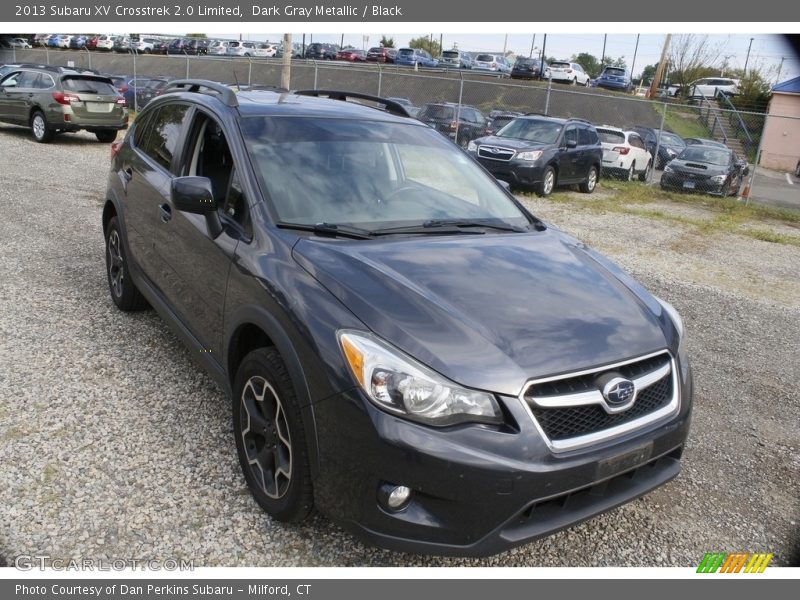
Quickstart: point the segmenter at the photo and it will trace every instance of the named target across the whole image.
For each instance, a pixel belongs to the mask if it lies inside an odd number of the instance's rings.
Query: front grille
[[[535,382],[529,385],[523,396],[540,428],[550,442],[562,442],[596,433],[602,439],[602,431],[641,419],[669,406],[677,398],[671,356],[665,352],[640,360],[573,376],[565,376],[551,381]],[[636,400],[630,408],[614,413],[603,399],[598,378],[609,373],[629,380],[646,382],[641,386],[637,384]]]
[[[478,157],[501,161],[510,161],[516,152],[510,149],[492,146],[480,146],[478,150]]]

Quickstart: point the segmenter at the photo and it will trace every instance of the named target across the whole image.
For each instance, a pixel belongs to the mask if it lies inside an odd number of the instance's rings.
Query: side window
[[[633,134],[629,136],[629,140],[628,140],[630,145],[637,148],[644,149],[644,146],[641,139],[638,135],[633,135]]]
[[[579,127],[578,130],[578,143],[582,146],[591,145],[591,134],[590,130],[586,127]]]
[[[144,145],[140,146],[145,153],[166,170],[170,169],[171,163],[186,124],[188,109],[188,105],[172,104],[160,108],[148,123],[149,136]]]
[[[571,141],[575,142],[577,144],[578,140],[577,135],[577,129],[575,126],[571,126],[567,128],[566,127],[564,135],[564,140],[565,144]]]
[[[2,81],[2,87],[17,87],[19,78],[22,74],[21,72],[17,72],[6,76]]]
[[[33,88],[35,82],[39,75],[38,73],[30,71],[24,71],[20,76],[17,81],[17,86],[21,88]]]
[[[133,125],[132,138],[133,146],[138,148],[143,149],[146,143],[147,135],[149,131],[149,124],[152,119],[153,113],[152,111],[141,116],[137,117]]]
[[[37,89],[48,89],[54,87],[55,83],[52,77],[48,74],[42,73],[36,81],[34,85]]]

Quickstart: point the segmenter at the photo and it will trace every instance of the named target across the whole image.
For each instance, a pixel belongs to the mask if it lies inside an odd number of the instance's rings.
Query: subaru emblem
[[[606,383],[602,390],[602,394],[609,406],[618,407],[627,404],[633,400],[636,392],[635,384],[630,380],[619,377],[615,377]]]

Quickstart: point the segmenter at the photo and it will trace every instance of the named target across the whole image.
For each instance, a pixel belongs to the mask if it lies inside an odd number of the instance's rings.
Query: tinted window
[[[87,77],[63,77],[62,82],[63,90],[78,93],[86,93],[110,95],[115,95],[117,92],[111,83],[102,79]]]
[[[634,147],[642,149],[644,149],[644,144],[640,137],[638,135],[632,134],[629,137],[629,144]]]
[[[454,107],[441,105],[426,105],[419,113],[418,118],[422,119],[426,118],[431,119],[454,119],[455,117]]]
[[[601,141],[607,143],[615,144],[619,144],[624,143],[625,139],[624,133],[619,131],[610,130],[604,129],[597,129],[597,132]]]
[[[598,139],[597,135],[594,130],[588,127],[580,127],[578,131],[579,135],[579,140],[578,138],[579,145],[593,145],[597,143]]]
[[[38,89],[48,89],[54,87],[55,83],[52,77],[48,74],[42,72],[33,85]]]
[[[173,156],[177,148],[185,124],[188,111],[188,106],[176,104],[171,104],[160,108],[147,124],[148,138],[141,147],[145,153],[165,169],[169,170]]]
[[[483,62],[493,62],[495,58],[493,55],[485,54],[478,54],[475,60]]]
[[[577,128],[573,126],[566,128],[564,135],[564,142],[573,142],[577,143]]]
[[[443,57],[450,58],[458,58],[460,54],[456,51],[444,51],[442,54]]]
[[[552,62],[550,66],[554,68],[564,69],[566,68],[570,68],[570,63],[562,62]]]
[[[661,143],[667,145],[681,147],[685,147],[685,142],[678,136],[674,134],[667,132],[661,132]]]
[[[603,74],[611,76],[623,77],[626,75],[626,71],[621,68],[606,68]]]

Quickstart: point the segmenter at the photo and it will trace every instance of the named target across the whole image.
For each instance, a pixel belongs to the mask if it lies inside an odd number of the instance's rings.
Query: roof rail
[[[320,97],[326,97],[337,100],[346,101],[350,98],[368,100],[384,105],[385,111],[398,116],[409,117],[411,116],[401,103],[381,97],[356,92],[352,92],[329,90],[295,90],[294,94],[298,95]]]
[[[201,89],[211,90],[218,93],[226,106],[237,108],[239,105],[235,92],[228,86],[224,84],[207,80],[183,79],[171,80],[163,92],[165,94],[171,92],[186,91],[196,93],[201,93]]]

